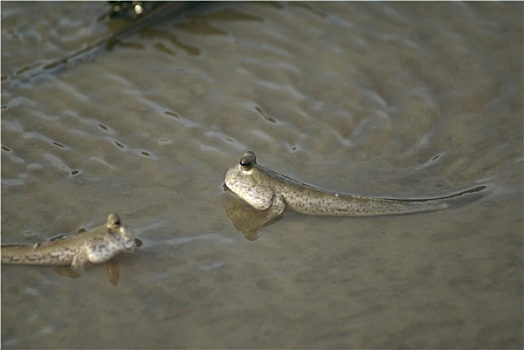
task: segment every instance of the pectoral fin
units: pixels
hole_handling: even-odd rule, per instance
[[[120,263],[111,261],[107,263],[107,270],[110,283],[116,286],[118,284],[119,278],[119,264]]]
[[[264,186],[260,186],[248,192],[247,196],[241,196],[246,201],[253,207],[258,210],[266,210],[272,205],[274,196],[274,191],[270,187]]]

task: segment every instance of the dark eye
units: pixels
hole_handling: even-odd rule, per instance
[[[252,162],[248,159],[243,157],[243,158],[240,159],[240,163],[241,167],[247,170],[252,166]]]
[[[256,158],[255,154],[251,151],[247,151],[240,160],[240,166],[243,168],[241,169],[247,171],[250,170],[253,165],[256,164]]]
[[[109,227],[116,226],[114,225],[118,226],[121,224],[119,216],[115,213],[110,213],[108,216],[107,222],[107,226]]]

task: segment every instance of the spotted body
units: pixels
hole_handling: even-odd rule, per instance
[[[45,265],[58,266],[70,266],[75,269],[79,269],[83,268],[85,264],[90,263],[96,264],[106,262],[121,253],[133,253],[136,249],[138,240],[136,240],[132,232],[121,224],[119,216],[115,212],[108,215],[107,224],[85,232],[74,235],[68,236],[33,246],[1,246],[1,263],[7,264]]]
[[[486,187],[480,186],[451,195],[443,197],[427,199],[392,199],[358,196],[327,191],[296,181],[257,164],[254,152],[249,151],[244,154],[239,163],[229,169],[226,174],[225,183],[228,188],[257,210],[268,210],[278,217],[287,208],[302,214],[333,216],[366,216],[403,214],[439,210],[448,207],[447,200],[467,193],[478,192]]]

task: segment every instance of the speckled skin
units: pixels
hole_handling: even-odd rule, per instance
[[[482,190],[486,186],[481,186],[448,196],[439,198],[410,200],[377,198],[357,196],[326,191],[294,180],[263,167],[256,163],[256,157],[253,152],[249,151],[244,154],[239,163],[229,169],[226,174],[225,183],[227,187],[257,210],[268,210],[278,217],[287,208],[299,213],[311,215],[340,216],[368,216],[402,214],[431,211],[443,209],[449,205],[444,200],[465,194]]]
[[[6,246],[1,248],[1,263],[7,264],[45,265],[64,266],[70,266],[74,269],[81,269],[89,262],[95,264],[106,262],[120,253],[131,253],[135,251],[137,247],[134,237],[130,230],[125,228],[121,223],[117,214],[111,212],[108,216],[106,225],[95,228],[89,231],[74,235],[61,238],[48,242],[31,246]]]

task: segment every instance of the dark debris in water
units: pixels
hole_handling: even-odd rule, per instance
[[[162,4],[162,2],[152,1],[108,1],[108,3],[111,7],[109,15],[110,18],[136,18],[145,14],[146,14],[157,7]]]
[[[109,1],[110,8],[101,17],[93,20],[98,21],[112,20],[114,18],[127,18],[132,19],[131,23],[123,29],[115,33],[109,35],[77,50],[72,52],[64,57],[58,57],[52,60],[39,61],[15,70],[12,74],[2,75],[2,81],[10,81],[13,86],[29,80],[41,74],[48,74],[53,72],[73,65],[85,60],[101,51],[106,50],[108,51],[118,43],[122,43],[122,39],[147,27],[160,21],[167,19],[172,19],[174,15],[179,14],[197,5],[197,2],[177,2],[165,1],[161,2],[151,1]]]

